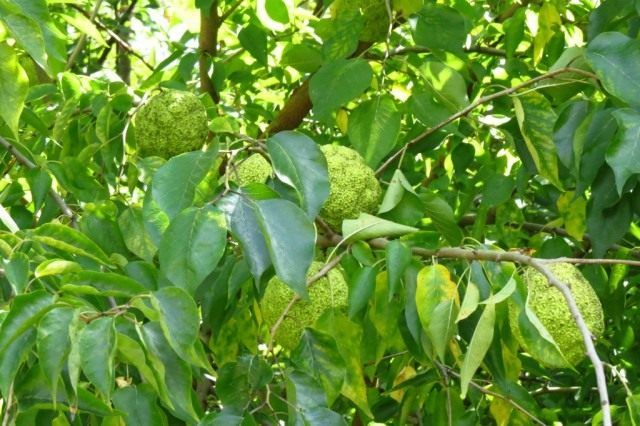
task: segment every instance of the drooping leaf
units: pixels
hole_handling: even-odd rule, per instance
[[[400,282],[411,262],[412,256],[410,247],[398,240],[394,240],[389,242],[385,248],[387,264],[387,271],[389,295],[389,300],[390,302],[400,287]]]
[[[496,316],[494,303],[486,304],[483,312],[479,319],[465,355],[460,374],[461,386],[461,398],[465,398],[468,390],[469,384],[473,377],[476,371],[480,366],[492,342],[494,333],[495,316]]]
[[[401,170],[397,168],[385,193],[379,208],[378,212],[383,218],[406,225],[415,225],[422,217],[424,212],[425,206],[420,198],[406,178]]]
[[[0,327],[0,354],[16,339],[22,334],[34,326],[47,311],[52,308],[54,297],[43,290],[39,290],[33,292],[16,296],[11,303],[9,312]]]
[[[609,146],[606,155],[606,161],[613,170],[615,177],[617,192],[621,195],[625,184],[630,177],[635,174],[640,173],[640,114],[634,110],[630,109],[620,109],[612,113],[618,124],[618,133]]]
[[[562,184],[559,179],[558,160],[555,145],[553,141],[553,127],[557,117],[548,100],[541,94],[537,92],[530,92],[513,98],[514,107],[519,126],[529,152],[540,174],[558,188],[562,188]]]
[[[301,205],[311,219],[315,218],[329,195],[329,181],[325,157],[315,142],[307,136],[297,132],[285,131],[270,137],[267,141],[267,146],[273,162],[273,167],[278,179],[295,189]]]
[[[196,289],[209,274],[214,270],[223,254],[226,246],[226,226],[224,216],[221,211],[211,205],[201,208],[189,208],[183,211],[172,220],[162,239],[159,249],[160,270],[173,284],[185,290],[190,294],[194,294]]]
[[[12,132],[15,137],[19,137],[18,131],[20,116],[23,109],[29,85],[28,76],[18,61],[18,57],[14,49],[3,42],[0,45],[0,96],[3,100],[0,104],[0,118],[2,118]]]
[[[429,4],[424,7],[415,15],[410,18],[410,22],[414,41],[418,45],[437,50],[443,50],[453,52],[461,52],[465,41],[467,32],[465,19],[456,9],[446,6],[438,4]]]
[[[19,294],[23,293],[28,284],[29,272],[29,258],[25,253],[19,252],[14,252],[9,260],[4,262],[5,264],[5,275],[7,279],[12,287],[15,294]]]
[[[402,115],[398,110],[393,99],[388,96],[382,96],[362,103],[350,114],[348,128],[348,136],[352,146],[359,152],[370,167],[375,168],[386,155],[395,147],[399,135]]]
[[[27,16],[20,14],[6,14],[2,19],[13,36],[19,44],[31,57],[37,64],[45,70],[48,70],[47,57],[45,49],[45,44],[42,32],[37,22]]]
[[[124,413],[124,417],[127,424],[146,425],[150,426],[163,425],[167,424],[167,420],[162,410],[158,405],[156,399],[156,395],[150,385],[144,384],[128,386],[117,390],[113,393],[112,398],[115,408]]]
[[[464,235],[456,220],[453,210],[445,200],[433,194],[429,194],[422,197],[425,208],[425,213],[432,221],[437,231],[452,245],[459,245]]]
[[[37,328],[37,351],[40,365],[51,390],[53,402],[57,400],[57,389],[59,378],[70,349],[69,328],[74,315],[74,309],[67,307],[60,307],[50,311],[43,316]]]
[[[302,210],[289,201],[280,199],[255,200],[255,208],[260,228],[278,277],[300,295],[306,295],[306,274],[313,259],[315,240],[315,229],[311,221]]]
[[[159,322],[166,339],[177,354],[184,358],[189,358],[187,354],[191,352],[198,336],[199,322],[198,308],[192,297],[182,289],[178,287],[165,287],[155,292],[151,300],[154,307],[159,313]]]
[[[114,360],[116,349],[116,336],[114,319],[110,317],[100,317],[90,322],[80,333],[78,343],[79,356],[82,370],[87,377],[106,398],[109,398],[114,384]]]
[[[424,329],[434,346],[438,356],[441,360],[445,360],[445,351],[449,342],[453,337],[456,331],[455,322],[459,309],[460,304],[456,284],[452,281],[450,273],[447,268],[442,265],[431,265],[423,268],[418,275],[417,289],[415,298],[420,320]]]

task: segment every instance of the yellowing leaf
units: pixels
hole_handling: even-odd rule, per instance
[[[572,191],[568,191],[560,196],[557,201],[557,206],[564,222],[565,228],[569,235],[579,241],[581,241],[586,231],[586,207],[587,203],[586,199],[582,196],[575,197],[575,193]]]

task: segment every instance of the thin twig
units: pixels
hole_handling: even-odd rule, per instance
[[[235,3],[228,7],[228,9],[222,13],[220,17],[220,21],[221,23],[225,21],[241,4],[243,0],[237,0]]]
[[[17,159],[17,161],[29,169],[33,169],[37,167],[33,162],[18,150],[8,141],[0,136],[0,144]],[[57,192],[50,188],[49,192],[54,201],[59,207],[64,215],[70,219],[73,226],[75,226],[76,217],[74,213],[63,199]]]
[[[87,36],[84,32],[79,38],[77,43],[69,57],[66,65],[66,69],[70,69],[74,66],[77,59],[81,51],[83,50],[86,43]],[[91,22],[93,22],[97,16],[101,5],[104,0],[97,0],[95,4],[91,14],[88,16]]]
[[[96,18],[94,17],[91,21],[97,28],[105,32],[110,36],[110,40],[112,40],[128,53],[134,56],[140,60],[145,66],[151,70],[154,70],[154,67],[149,63],[144,58],[140,53],[136,52],[130,44],[124,40],[116,33]],[[78,11],[86,17],[91,19],[91,15],[90,15],[80,6],[73,4],[69,6]]]
[[[388,158],[376,171],[376,175],[380,174],[390,166],[397,158],[401,156],[412,146],[428,137],[454,121],[465,116],[479,106],[500,97],[511,95],[521,89],[532,85],[540,81],[551,78],[564,73],[574,73],[582,75],[589,78],[597,79],[596,75],[590,72],[581,69],[569,67],[565,67],[545,73],[517,85],[480,98],[473,102],[463,109],[450,116],[438,124],[425,130],[420,134],[409,141],[403,147]]]
[[[546,425],[545,423],[515,401],[508,396],[499,393],[486,388],[478,384],[474,380],[470,381],[470,386],[476,389],[482,393],[488,395],[498,398],[503,400],[528,417],[535,423],[542,426]],[[460,380],[461,375],[451,368],[436,361],[436,365],[449,372],[452,376],[454,376]]]

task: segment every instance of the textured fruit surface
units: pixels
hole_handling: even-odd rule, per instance
[[[298,343],[304,328],[313,325],[326,309],[331,307],[340,308],[346,307],[348,302],[348,287],[343,275],[338,269],[332,269],[327,275],[314,283],[309,288],[309,301],[301,300],[295,303],[281,324],[273,340],[288,350],[296,347]],[[263,318],[270,330],[278,319],[295,294],[288,286],[281,282],[278,278],[274,277],[269,281],[261,303]],[[308,272],[308,277],[315,275],[325,264],[317,261],[312,263]]]
[[[330,184],[330,194],[322,208],[320,214],[333,229],[339,230],[344,219],[356,219],[361,212],[372,213],[377,208],[382,191],[374,172],[364,161],[358,152],[350,148],[337,145],[325,145],[320,148],[326,157]]]
[[[552,368],[563,368],[576,364],[584,358],[586,351],[581,333],[572,317],[565,299],[558,289],[550,285],[545,277],[535,269],[528,267],[523,274],[523,278],[528,287],[528,299],[527,303],[550,334],[563,354],[566,361],[559,356],[548,356],[538,352],[536,348],[527,346],[519,330],[514,305],[509,305],[510,320],[512,331],[525,351],[542,364]],[[595,337],[599,337],[604,332],[604,318],[602,306],[594,290],[575,265],[564,263],[556,263],[549,266],[554,275],[563,283],[568,285],[588,328]]]
[[[252,183],[265,183],[273,171],[269,162],[261,155],[256,153],[251,155],[245,160],[241,162],[234,168],[230,169],[229,174],[230,180],[236,182],[237,185],[242,186],[248,185]]]
[[[205,143],[208,133],[208,121],[205,108],[196,95],[187,92],[172,90],[167,90],[153,96],[136,114],[134,119],[135,139],[142,156],[159,156],[165,158],[169,158],[182,153],[200,149]]]

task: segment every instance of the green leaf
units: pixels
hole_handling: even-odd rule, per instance
[[[357,219],[344,219],[342,226],[342,235],[350,241],[365,240],[381,237],[395,237],[418,231],[416,228],[400,224],[371,215],[362,212]]]
[[[47,245],[53,248],[75,255],[83,256],[106,265],[110,264],[110,260],[100,247],[82,233],[67,226],[53,223],[48,223],[35,229],[32,238],[34,240]]]
[[[141,343],[126,335],[118,332],[116,340],[117,342],[117,353],[118,359],[135,367],[138,371],[143,380],[154,388],[159,395],[163,389],[158,385],[156,372],[150,368],[146,355],[142,347]]]
[[[174,218],[165,232],[159,248],[160,270],[173,284],[185,290],[190,294],[194,294],[196,289],[202,282],[215,268],[223,254],[226,246],[226,226],[224,217],[221,211],[211,205],[201,208],[190,208],[183,211]]]
[[[241,45],[262,65],[267,65],[268,57],[268,42],[266,33],[259,27],[250,23],[238,33],[238,39]]]
[[[350,280],[348,304],[349,305],[348,314],[349,318],[353,318],[366,307],[373,294],[375,287],[375,281],[377,272],[376,269],[369,266],[365,266],[357,271]]]
[[[122,213],[118,219],[118,224],[124,239],[127,249],[137,256],[146,261],[151,262],[157,250],[156,246],[145,228],[143,212],[142,209],[136,206],[130,206]]]
[[[464,237],[464,233],[459,227],[453,210],[447,202],[441,198],[432,194],[428,194],[422,198],[425,208],[425,213],[432,221],[437,231],[452,245],[459,245]]]
[[[49,71],[44,39],[40,27],[33,19],[21,14],[10,14],[2,17],[12,35],[23,49],[29,54],[37,64],[45,70]]]
[[[412,253],[410,247],[398,240],[394,240],[389,242],[385,248],[385,251],[387,263],[387,272],[389,295],[389,300],[390,302],[400,287],[401,280],[410,264],[412,257]]]
[[[34,274],[36,278],[40,278],[48,276],[57,275],[61,275],[69,273],[78,272],[82,270],[82,266],[75,262],[65,260],[57,259],[50,259],[39,264],[36,268]]]
[[[576,192],[581,193],[592,184],[597,175],[600,168],[605,162],[606,151],[616,132],[616,121],[610,110],[601,110],[588,117],[578,131],[574,138],[574,145],[573,150],[576,157],[576,163],[579,163],[578,174],[579,178]]]
[[[36,167],[26,172],[26,176],[30,187],[35,209],[36,211],[40,210],[50,189],[51,189],[52,179],[48,172],[40,167]]]
[[[163,211],[172,219],[178,215],[181,211],[192,205],[198,184],[203,180],[216,161],[217,149],[211,149],[206,152],[189,152],[173,157],[157,170],[153,177],[151,191],[152,197],[159,209]]]
[[[640,173],[640,114],[634,110],[628,109],[620,109],[612,113],[618,124],[618,133],[609,146],[606,155],[606,161],[614,172],[617,192],[621,195],[625,184],[630,177],[635,174]]]
[[[47,311],[52,308],[54,298],[43,290],[38,291],[16,296],[11,303],[9,312],[0,327],[0,354],[16,339],[22,334],[34,326]]]
[[[400,169],[397,169],[394,173],[392,178],[386,191],[378,212],[383,218],[407,225],[413,225],[423,217],[425,206],[417,194]]]
[[[515,187],[515,181],[511,177],[496,173],[490,175],[486,180],[482,194],[482,205],[489,207],[494,207],[504,203],[512,199],[512,194]]]
[[[160,314],[159,319],[159,323],[166,338],[170,345],[181,358],[189,360],[188,354],[192,351],[198,335],[200,321],[198,308],[193,298],[181,288],[177,287],[165,287],[153,293],[151,300],[154,307]]]
[[[313,376],[321,383],[328,401],[329,406],[332,405],[339,394],[343,384],[345,373],[345,364],[338,351],[335,340],[329,335],[307,327],[304,331],[299,344],[296,349],[292,354],[292,360],[299,369]]]
[[[329,182],[326,161],[324,156],[315,142],[306,135],[291,131],[285,131],[270,137],[267,141],[267,147],[273,163],[273,168],[279,180],[295,189],[301,205],[311,219],[315,218],[329,195]]]
[[[4,395],[9,395],[11,386],[20,367],[31,351],[36,339],[36,330],[33,328],[27,330],[0,350],[0,376],[0,392]]]
[[[306,284],[306,274],[313,259],[315,248],[315,229],[313,223],[300,208],[287,200],[277,199],[255,201],[256,211],[260,228],[265,241],[278,278],[299,294],[305,297],[307,293]]]
[[[290,66],[301,72],[315,72],[322,64],[322,54],[319,49],[311,45],[305,44],[288,44],[285,48],[282,54],[281,63],[282,66]]]
[[[415,15],[410,18],[410,23],[414,40],[416,44],[430,49],[447,51],[460,53],[465,42],[467,33],[465,18],[456,10],[447,6],[436,4],[427,4]]]
[[[449,270],[442,265],[432,265],[425,267],[419,272],[415,297],[419,318],[424,330],[433,344],[440,359],[445,361],[445,351],[448,344],[455,334],[456,330],[455,322],[459,308],[459,298],[456,285],[452,280]]]
[[[142,426],[146,425],[151,426],[159,426],[167,424],[167,420],[161,408],[157,405],[155,392],[151,386],[143,383],[138,385],[128,386],[117,390],[113,393],[112,398],[115,408],[124,414],[126,424],[133,424]]]
[[[346,426],[346,422],[341,415],[331,410],[327,406],[327,401],[322,389],[316,381],[311,376],[299,371],[290,371],[286,376],[286,385],[287,398],[289,409],[289,417],[292,421],[294,418],[297,424],[306,424],[310,425],[321,424],[329,426]]]
[[[309,91],[311,100],[313,104],[313,110],[320,120],[325,121],[330,118],[331,112],[360,95],[369,87],[373,74],[371,67],[365,60],[359,59],[340,59],[328,63],[322,66],[311,78]]]
[[[435,95],[439,104],[444,105],[450,113],[455,113],[469,105],[469,101],[467,93],[467,84],[461,74],[451,67],[439,62],[433,61],[429,61],[419,69],[431,92]]]
[[[147,288],[138,282],[121,274],[83,270],[69,275],[64,278],[62,287],[59,289],[63,292],[67,291],[72,293],[85,294],[100,296],[131,297],[148,292]]]
[[[259,225],[257,212],[254,205],[253,201],[244,195],[238,194],[231,194],[219,201],[218,206],[225,212],[231,233],[240,243],[250,270],[255,280],[259,280],[262,275],[271,265],[271,258],[266,243]]]
[[[393,99],[387,95],[360,104],[352,113],[349,119],[348,134],[351,144],[363,157],[368,165],[373,168],[377,166],[384,157],[395,147],[399,135],[402,115],[398,110]]]
[[[44,315],[38,325],[37,332],[37,350],[40,367],[48,383],[52,396],[53,401],[57,401],[57,387],[62,370],[70,350],[69,328],[74,315],[74,309],[67,307],[59,307],[50,311]]]
[[[116,334],[114,320],[112,317],[100,317],[90,322],[79,334],[78,347],[81,367],[86,376],[107,399],[110,397],[114,382],[114,360],[116,349]]]
[[[469,281],[466,290],[458,315],[456,319],[456,323],[468,317],[475,312],[479,305],[480,295],[479,289],[473,282]]]
[[[557,153],[553,139],[553,129],[557,116],[547,99],[542,95],[536,92],[530,92],[513,98],[514,107],[519,126],[529,152],[540,174],[551,182],[556,188],[563,189],[559,178]]]
[[[92,21],[80,13],[77,13],[73,15],[63,13],[59,15],[69,24],[74,27],[82,33],[86,35],[95,40],[98,45],[105,47],[107,46],[107,43],[102,35],[98,29]]]
[[[585,53],[586,58],[606,90],[616,97],[624,101],[634,108],[640,107],[640,82],[636,77],[640,72],[640,42],[623,34],[614,32],[607,32],[599,35],[590,42]]]
[[[173,415],[186,422],[195,422],[199,417],[193,404],[195,396],[192,390],[192,378],[191,368],[177,356],[164,336],[161,326],[158,322],[152,321],[145,324],[141,329],[145,344],[152,367],[159,375],[158,383],[167,389],[163,393],[167,395],[168,400],[164,401]]]
[[[12,132],[15,138],[20,138],[18,133],[20,116],[23,109],[29,86],[28,76],[18,61],[18,57],[14,49],[10,47],[5,43],[1,41],[0,46],[0,98],[3,100],[0,103],[0,118],[2,118]]]
[[[636,394],[637,395],[631,395],[627,396],[626,401],[627,407],[629,411],[629,416],[631,420],[633,426],[640,426],[640,395]]]
[[[25,253],[19,252],[14,252],[8,261],[4,261],[5,267],[5,276],[9,282],[15,294],[22,294],[28,285],[29,271],[29,258]]]
[[[481,364],[492,342],[494,333],[495,317],[495,305],[491,303],[486,305],[482,314],[477,324],[473,335],[467,349],[461,369],[460,377],[461,385],[461,399],[466,398],[467,391],[474,374]]]

